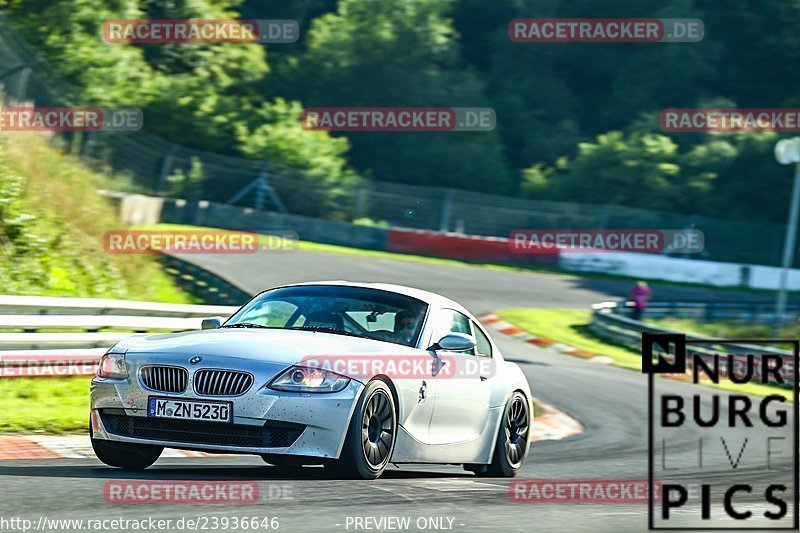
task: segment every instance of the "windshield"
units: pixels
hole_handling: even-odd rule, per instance
[[[321,285],[309,285],[274,289],[258,295],[227,321],[222,327],[265,327],[283,329],[302,329],[358,336],[415,347],[427,312],[427,304],[412,297],[382,290],[356,287]]]

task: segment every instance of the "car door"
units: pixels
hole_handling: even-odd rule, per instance
[[[428,388],[432,376],[426,374],[405,376],[400,374],[392,376],[392,382],[396,389],[400,406],[399,423],[408,434],[417,442],[429,445],[429,429],[432,417],[433,403],[430,399]],[[347,313],[348,318],[366,331],[384,331],[388,333],[394,330],[395,312],[384,313],[376,317],[374,321],[367,321],[368,311]],[[387,355],[387,357],[399,358],[397,356]],[[398,458],[401,451],[396,451]]]
[[[450,444],[470,441],[480,436],[484,430],[489,416],[491,377],[478,372],[476,348],[464,353],[439,351],[439,355],[449,364],[456,364],[457,370],[469,369],[468,375],[445,377],[433,380],[432,396],[434,400],[429,439],[432,444]],[[475,336],[479,330],[466,315],[454,309],[442,309],[438,326],[434,335],[434,341],[451,332],[464,333]],[[449,376],[449,371],[442,374]]]

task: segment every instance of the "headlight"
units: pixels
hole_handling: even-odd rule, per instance
[[[100,360],[97,371],[97,376],[102,378],[117,379],[124,379],[129,376],[125,362],[125,354],[121,353],[106,353]]]
[[[268,388],[281,391],[317,393],[327,393],[338,392],[344,389],[350,383],[350,378],[328,371],[315,368],[311,368],[295,366],[290,368],[274,379],[268,384]]]

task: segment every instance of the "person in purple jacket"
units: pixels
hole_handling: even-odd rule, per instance
[[[651,290],[645,281],[638,281],[631,292],[631,298],[634,304],[632,317],[636,320],[640,320],[646,307],[647,307],[648,301],[651,295]]]

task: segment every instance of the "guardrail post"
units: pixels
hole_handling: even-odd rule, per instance
[[[366,207],[367,203],[367,191],[366,187],[361,187],[357,190],[356,194],[354,210],[354,219],[362,218],[367,216],[367,211]]]
[[[169,149],[163,158],[158,178],[158,181],[156,189],[156,196],[163,196],[164,192],[164,186],[171,170],[175,152],[176,150],[176,145],[171,145]]]
[[[597,229],[602,230],[607,228],[610,211],[611,206],[609,204],[605,204],[599,214],[596,225],[597,225]]]
[[[451,211],[453,199],[455,191],[449,188],[443,200],[442,207],[440,222],[439,232],[446,232],[449,230]]]
[[[24,101],[26,96],[29,80],[31,73],[31,68],[29,67],[22,70],[18,81],[17,98],[20,102]]]

